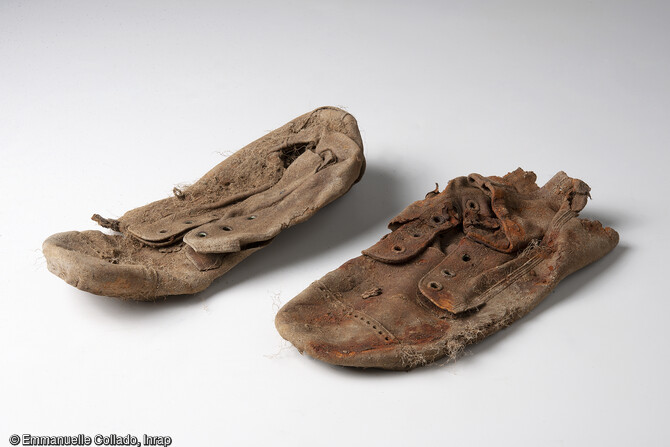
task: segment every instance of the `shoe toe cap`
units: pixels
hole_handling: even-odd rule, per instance
[[[118,245],[115,240],[119,236],[109,236],[97,231],[75,232],[76,231],[55,234],[46,239],[42,247],[47,263],[47,269],[70,284],[80,289],[94,294],[136,299],[149,299],[153,296],[158,284],[158,274],[152,267],[129,264],[119,260]]]
[[[336,365],[364,367],[375,367],[397,369],[405,369],[401,357],[400,343],[391,333],[372,317],[361,311],[349,307],[327,292],[318,283],[314,283],[280,310],[275,318],[275,324],[281,336],[292,343],[298,350],[320,360]]]

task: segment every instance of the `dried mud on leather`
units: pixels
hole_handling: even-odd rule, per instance
[[[560,172],[541,188],[536,185],[534,173],[519,169],[502,177],[473,174],[452,180],[442,192],[435,190],[428,193],[425,199],[412,203],[389,223],[390,232],[376,244],[311,285],[282,308],[276,318],[277,331],[303,353],[332,364],[346,366],[406,370],[442,359],[459,357],[466,345],[475,343],[518,320],[545,298],[566,276],[606,255],[618,244],[618,235],[612,228],[603,228],[600,222],[581,219],[577,216],[591,195],[587,183]]]

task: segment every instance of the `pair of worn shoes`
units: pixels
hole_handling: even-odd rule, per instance
[[[543,187],[536,186],[534,173],[519,169],[502,177],[473,174],[451,180],[443,191],[433,190],[422,200],[412,203],[388,224],[392,231],[367,250],[317,281],[283,307],[276,316],[276,326],[281,335],[310,356],[337,365],[407,370],[459,352],[465,347],[505,327],[529,312],[566,276],[605,255],[616,246],[619,234],[597,222],[576,217],[586,203],[590,189],[585,183],[559,172]],[[252,253],[267,245],[282,230],[306,220],[321,208],[347,192],[364,174],[365,162],[361,137],[354,116],[337,108],[323,107],[301,116],[234,153],[185,190],[174,189],[174,196],[130,211],[116,221],[96,215],[92,218],[115,234],[92,231],[59,233],[48,238],[42,245],[49,270],[73,286],[95,294],[140,300],[199,292]]]

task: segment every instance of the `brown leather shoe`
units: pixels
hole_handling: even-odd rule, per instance
[[[109,235],[96,231],[56,233],[44,242],[43,249],[49,270],[74,286],[95,294],[143,300],[169,295],[197,293],[248,256],[266,245],[283,229],[305,221],[321,208],[347,192],[363,175],[365,163],[361,138],[355,118],[345,111],[332,107],[322,107],[299,117],[243,148],[215,167],[194,184],[183,191],[175,189],[175,196],[129,211],[118,220],[109,220],[94,214],[93,219],[102,225],[123,234]]]
[[[541,188],[535,184],[536,174],[519,169],[503,177],[474,175],[453,179],[442,193],[435,191],[409,206],[390,222],[391,233],[357,257],[315,282],[281,309],[276,318],[276,326],[281,335],[310,356],[337,365],[391,369],[410,369],[446,356],[455,356],[468,344],[476,342],[509,325],[529,312],[566,276],[607,254],[618,244],[618,235],[612,228],[603,228],[601,223],[578,218],[577,214],[586,204],[590,189],[585,183],[560,172]]]

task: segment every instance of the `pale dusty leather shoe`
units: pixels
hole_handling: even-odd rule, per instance
[[[447,356],[454,357],[468,344],[476,342],[509,325],[529,312],[566,276],[605,255],[618,244],[618,233],[596,222],[578,218],[577,214],[586,204],[590,189],[585,183],[560,172],[541,188],[535,184],[536,174],[519,169],[502,177],[473,174],[452,180],[443,192],[435,191],[409,206],[389,223],[391,232],[357,258],[351,260],[314,283],[283,307],[276,316],[276,326],[280,334],[301,351],[317,359],[337,365],[391,369],[410,369]]]
[[[183,191],[176,189],[174,196],[129,211],[117,220],[104,219],[98,215],[92,216],[99,224],[123,234],[108,235],[98,231],[68,232],[53,235],[44,242],[43,249],[49,270],[73,286],[95,294],[140,300],[150,300],[161,296],[196,293],[206,288],[216,279],[252,253],[267,245],[281,230],[305,221],[321,208],[347,192],[363,175],[365,164],[362,140],[354,117],[340,108],[322,107],[299,117],[239,150],[215,167],[194,184]]]

